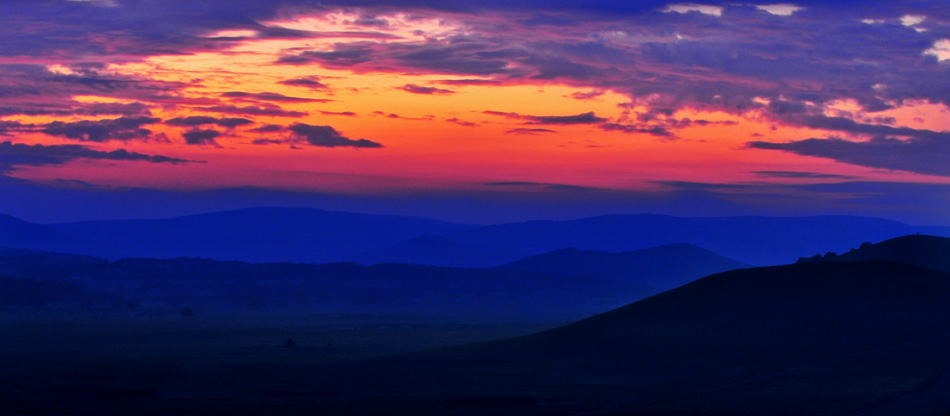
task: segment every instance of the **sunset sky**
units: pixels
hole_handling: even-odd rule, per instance
[[[252,206],[294,206],[427,217],[476,223],[642,212],[692,216],[849,214],[883,217],[915,224],[950,225],[950,7],[943,1],[809,1],[800,3],[619,1],[591,2],[509,0],[488,2],[398,1],[4,0],[0,10],[0,212],[39,222],[116,218],[151,218]]]

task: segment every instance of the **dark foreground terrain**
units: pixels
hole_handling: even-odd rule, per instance
[[[380,317],[270,316],[265,315],[127,318],[6,319],[0,332],[0,414],[151,414],[228,415],[295,414],[346,415],[372,414],[407,415],[950,415],[950,272],[885,259],[888,253],[930,242],[914,237],[876,246],[878,260],[825,261],[723,272],[588,319],[551,329],[555,326],[393,324]],[[287,337],[295,339],[293,348],[284,345]]]
[[[200,314],[185,319],[176,311],[148,316],[129,314],[114,315],[34,313],[0,315],[0,414],[66,415],[125,414],[278,414],[288,407],[297,410],[291,414],[309,413],[323,406],[317,401],[345,394],[332,387],[321,391],[305,390],[314,386],[300,383],[296,378],[325,365],[420,350],[522,335],[554,327],[555,323],[440,323],[412,316],[332,315],[284,311],[230,312],[226,314]],[[293,339],[294,347],[287,347],[286,340]]]

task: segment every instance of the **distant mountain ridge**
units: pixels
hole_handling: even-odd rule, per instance
[[[348,260],[367,265],[386,263],[403,263],[435,266],[458,267],[482,267],[502,264],[526,257],[529,253],[510,247],[459,242],[443,235],[430,235],[426,234],[397,244],[389,247],[364,252],[345,258]]]
[[[354,252],[389,246],[422,234],[436,234],[464,229],[468,226],[418,218],[336,212],[302,208],[250,208],[166,219],[98,221],[43,225],[26,223],[2,223],[0,246],[93,255],[111,258],[130,257],[199,257],[256,262],[285,261],[320,263],[337,261]]]
[[[171,258],[178,257],[196,257],[255,262],[274,262],[285,261],[315,263],[354,261],[367,265],[387,262],[459,267],[488,267],[506,264],[524,257],[570,247],[616,253],[684,242],[707,248],[727,258],[753,265],[787,264],[807,253],[845,250],[857,241],[879,241],[920,231],[950,236],[950,227],[915,227],[893,221],[861,217],[837,216],[803,217],[707,217],[689,218],[658,215],[613,215],[564,221],[535,221],[485,226],[462,225],[420,218],[349,213],[300,208],[252,208],[165,219],[98,221],[57,224],[33,224],[8,216],[0,216],[0,247],[30,249],[91,255],[110,258],[133,257]]]
[[[463,242],[518,248],[527,252],[542,253],[566,247],[611,252],[621,252],[683,242],[694,244],[735,260],[753,265],[772,265],[793,263],[803,253],[833,250],[845,250],[857,241],[877,241],[918,232],[919,228],[893,221],[873,218],[848,216],[782,217],[677,217],[647,214],[634,215],[612,215],[565,221],[536,221],[478,227],[446,233],[447,237]],[[927,227],[929,231],[950,236],[950,227]]]
[[[615,280],[633,280],[644,285],[665,289],[670,289],[708,275],[734,269],[748,267],[747,264],[735,261],[687,243],[674,244],[619,253],[609,253],[598,251],[568,248],[530,257],[497,267],[501,269],[568,275],[596,277]]]

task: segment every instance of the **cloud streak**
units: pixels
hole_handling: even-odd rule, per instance
[[[407,84],[396,88],[410,93],[424,95],[450,95],[455,94],[455,91],[433,87],[427,87],[414,84]]]
[[[120,149],[106,152],[95,150],[82,145],[47,145],[37,144],[31,145],[6,141],[0,143],[0,174],[6,174],[23,166],[38,166],[61,165],[73,160],[82,159],[125,161],[142,161],[152,163],[182,164],[187,163],[204,163],[159,155],[149,155]]]
[[[597,188],[585,186],[564,184],[535,182],[519,181],[501,181],[497,182],[490,182],[483,184],[490,187],[494,187],[530,189],[545,189],[566,192],[586,192],[598,190]]]
[[[160,122],[159,118],[141,117],[123,117],[117,119],[87,120],[72,122],[65,122],[57,121],[47,124],[41,131],[46,134],[56,136],[63,136],[67,138],[82,141],[103,142],[111,140],[125,140],[146,139],[151,135],[151,131],[142,127],[143,125],[154,124]]]
[[[779,150],[806,156],[813,156],[831,159],[841,162],[863,166],[944,176],[950,176],[950,139],[950,135],[941,135],[941,137],[919,138],[904,140],[888,137],[877,137],[862,142],[846,140],[834,137],[825,139],[813,138],[803,140],[778,143],[755,141],[747,143],[747,148],[756,149]]]
[[[228,128],[233,128],[239,126],[253,124],[253,121],[245,118],[217,118],[205,116],[188,116],[190,117],[176,118],[166,120],[164,123],[168,125],[183,127],[195,127],[203,125],[216,125]]]
[[[574,115],[563,116],[557,115],[546,115],[542,116],[534,115],[526,115],[510,112],[503,112],[488,110],[482,112],[485,114],[503,117],[511,119],[517,119],[526,120],[526,124],[562,125],[581,124],[596,124],[606,122],[607,118],[598,117],[594,112],[590,112]]]
[[[346,137],[341,134],[331,126],[311,125],[300,123],[289,126],[289,130],[295,134],[300,139],[313,146],[320,147],[328,147],[379,148],[384,147],[379,143],[364,139],[353,140]]]

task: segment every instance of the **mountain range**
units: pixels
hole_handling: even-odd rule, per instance
[[[530,256],[566,248],[616,253],[678,243],[690,243],[749,265],[769,265],[790,263],[804,254],[831,251],[844,252],[860,241],[877,241],[917,232],[950,237],[950,227],[917,227],[882,219],[844,216],[794,217],[706,217],[690,218],[653,215],[613,215],[565,221],[534,221],[483,226],[456,224],[418,218],[347,213],[298,208],[254,208],[165,219],[100,221],[54,224],[33,224],[8,216],[0,216],[0,247],[83,254],[115,259],[125,257],[171,258],[178,257],[195,257],[254,262],[294,262],[317,263],[352,261],[368,265],[388,262],[453,267],[486,267],[502,265]]]

